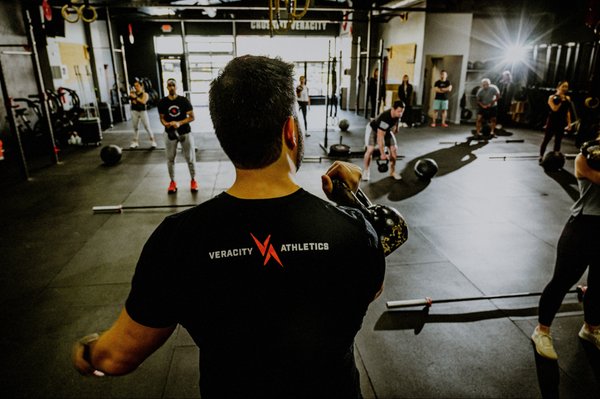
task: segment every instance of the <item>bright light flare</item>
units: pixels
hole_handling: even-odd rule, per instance
[[[520,45],[510,45],[505,49],[504,56],[504,62],[511,64],[516,64],[521,63],[525,61],[527,55],[527,51],[525,47]]]

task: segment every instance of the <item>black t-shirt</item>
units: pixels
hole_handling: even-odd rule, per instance
[[[168,96],[161,99],[158,105],[158,110],[159,114],[163,115],[165,120],[167,122],[184,120],[187,116],[187,112],[192,111],[193,107],[187,98],[179,95],[174,99],[170,99]],[[190,133],[191,129],[189,122],[180,126],[176,131],[180,134]]]
[[[371,128],[376,131],[379,129],[385,131],[386,135],[391,133],[392,128],[398,123],[399,119],[392,117],[391,113],[391,109],[388,109],[380,114],[377,118],[370,123]]]
[[[265,200],[242,200],[224,193],[192,209],[166,218],[148,240],[140,257],[126,304],[127,313],[137,322],[148,327],[165,327],[178,323],[187,329],[200,349],[200,384],[202,397],[313,397],[317,396],[356,397],[360,394],[359,379],[353,356],[353,343],[369,304],[383,283],[385,260],[375,231],[358,210],[337,207],[301,189],[288,196]]]
[[[441,80],[437,80],[434,85],[434,87],[440,88],[442,89],[447,88],[451,85],[450,81],[447,79],[443,81]],[[448,100],[448,92],[440,93],[435,92],[435,99],[440,100]]]

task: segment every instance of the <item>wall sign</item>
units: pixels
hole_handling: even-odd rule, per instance
[[[290,30],[303,31],[325,31],[327,27],[328,22],[324,21],[305,21],[299,20],[292,22]],[[250,28],[253,30],[270,30],[269,21],[251,21],[250,24]],[[278,21],[273,21],[273,25],[275,29],[279,29]],[[285,27],[287,23],[282,23],[282,26]]]

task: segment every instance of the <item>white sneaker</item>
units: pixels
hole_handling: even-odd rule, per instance
[[[362,180],[365,181],[369,181],[370,179],[370,171],[371,170],[367,169],[363,172],[362,176]]]
[[[586,326],[585,324],[584,324],[578,334],[579,337],[591,343],[599,350],[600,350],[600,328],[595,330],[594,332],[590,332]]]
[[[557,360],[558,356],[554,349],[551,336],[538,330],[538,328],[536,327],[531,337],[531,338],[535,345],[536,352],[541,356],[545,358],[553,360]]]
[[[402,180],[402,177],[399,172],[395,172],[390,175],[390,176],[394,178],[392,179],[398,180],[396,181]]]
[[[130,144],[130,149],[135,149],[139,147],[137,146],[139,146],[137,141],[135,141]]]
[[[157,148],[157,144],[156,141],[152,141],[151,144],[151,149],[155,149]]]

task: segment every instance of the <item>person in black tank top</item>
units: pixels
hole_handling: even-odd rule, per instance
[[[151,141],[151,150],[157,147],[153,132],[151,129],[147,109],[149,98],[149,94],[145,92],[143,84],[137,79],[134,84],[134,88],[130,93],[130,97],[132,116],[132,124],[134,131],[134,136],[129,148],[136,149],[139,145],[139,123],[142,123]]]

